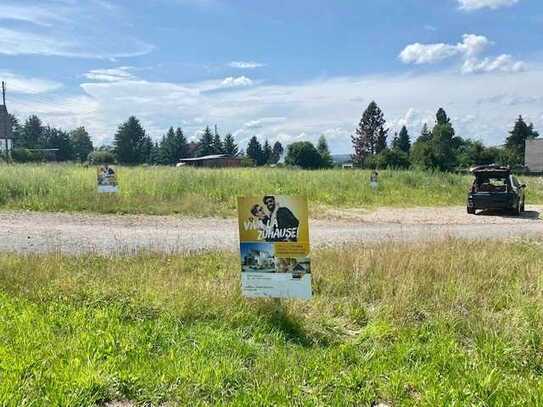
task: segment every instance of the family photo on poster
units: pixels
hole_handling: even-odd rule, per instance
[[[306,198],[298,197],[268,195],[256,197],[244,197],[238,199],[238,207],[240,238],[240,250],[243,294],[249,297],[299,298],[311,298],[311,270],[309,254],[308,208]]]
[[[114,193],[118,192],[118,186],[117,175],[113,167],[107,166],[109,165],[105,165],[97,168],[97,189],[99,193]]]

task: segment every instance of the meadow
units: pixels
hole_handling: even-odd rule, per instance
[[[0,165],[0,209],[65,212],[80,212],[165,215],[176,214],[206,217],[211,216],[235,216],[237,196],[259,195],[265,193],[303,195],[307,196],[312,214],[321,213],[328,208],[357,208],[439,206],[465,205],[466,195],[472,177],[447,173],[416,171],[381,171],[378,191],[372,192],[369,185],[370,171],[337,169],[314,171],[262,168],[224,169],[205,169],[158,167],[118,167],[120,194],[96,194],[96,168],[71,165]],[[543,183],[541,178],[531,177],[520,177],[528,185],[527,203],[543,203]]]
[[[351,246],[317,251],[313,257],[314,298],[309,302],[294,301],[250,300],[240,297],[238,255],[216,252],[183,255],[143,254],[133,257],[119,257],[0,254],[0,406],[99,405],[112,400],[124,400],[143,405],[370,405],[381,402],[391,405],[445,405],[510,406],[543,405],[543,243],[538,241],[500,242],[472,242],[467,251],[465,242],[453,241],[415,245]]]

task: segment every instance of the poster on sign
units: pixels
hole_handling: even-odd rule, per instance
[[[100,193],[114,193],[118,192],[118,187],[117,176],[114,168],[107,165],[105,165],[97,168],[97,191]]]
[[[240,243],[241,271],[242,293],[248,297],[294,298],[310,299],[312,294],[308,215],[307,198],[276,195],[267,195],[252,197],[238,197],[238,212]]]

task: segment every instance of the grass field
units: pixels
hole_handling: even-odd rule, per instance
[[[154,405],[169,402],[185,405],[367,405],[378,401],[398,405],[445,405],[510,406],[543,405],[543,251],[540,242],[472,242],[467,252],[465,242],[451,241],[420,246],[350,247],[318,251],[313,257],[315,298],[309,302],[286,301],[281,304],[266,300],[246,300],[240,297],[237,256],[232,253],[211,253],[185,256],[143,255],[136,257],[64,257],[57,255],[22,257],[0,253],[0,406],[92,405],[118,399]]]
[[[92,167],[88,168],[66,165],[27,165],[7,166],[0,166],[0,209],[24,209],[36,211],[87,211],[101,213],[160,214],[181,214],[199,216],[234,216],[237,196],[266,193],[304,195],[308,197],[313,214],[327,208],[372,208],[380,206],[401,207],[464,205],[471,177],[451,174],[410,171],[380,171],[380,189],[374,193],[369,188],[369,171],[335,170],[309,171],[261,168],[257,169],[203,169],[156,167],[118,168],[120,193],[114,196],[96,193],[96,170]],[[528,203],[543,203],[543,183],[541,178],[524,178],[528,186]]]

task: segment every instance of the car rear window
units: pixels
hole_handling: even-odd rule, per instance
[[[508,188],[508,182],[507,177],[477,177],[475,183],[475,190],[478,192],[507,192]]]

